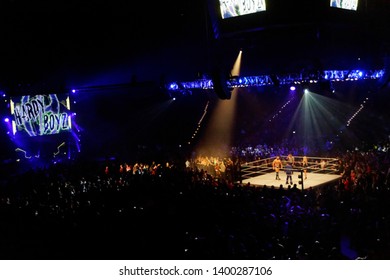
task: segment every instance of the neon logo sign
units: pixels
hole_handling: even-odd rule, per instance
[[[57,134],[63,131],[69,131],[71,127],[70,115],[68,114],[69,108],[69,96],[60,101],[56,94],[50,94],[48,95],[22,96],[19,102],[11,101],[11,112],[14,117],[14,126],[15,128],[14,133],[24,131],[30,136],[37,136]]]

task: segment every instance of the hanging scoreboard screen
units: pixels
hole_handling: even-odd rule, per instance
[[[223,19],[234,17],[239,17],[239,16],[251,14],[259,12],[266,11],[266,5],[265,0],[219,0],[222,20]]]
[[[358,6],[358,0],[330,0],[330,6],[333,7],[343,9],[352,10],[356,11]]]
[[[13,115],[12,126],[13,134],[26,135],[31,137],[57,134],[71,130],[70,100],[68,94],[48,94],[46,95],[28,95],[17,97],[12,97],[10,103],[11,114]]]

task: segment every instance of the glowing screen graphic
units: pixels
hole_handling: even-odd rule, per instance
[[[22,133],[31,136],[39,136],[57,134],[71,129],[70,104],[69,96],[65,95],[49,94],[47,95],[39,95],[29,96],[13,97],[10,102],[11,113],[13,117],[12,125],[13,127],[13,134]]]
[[[223,19],[240,16],[259,12],[266,11],[266,7],[265,0],[219,0],[220,4],[221,15]]]
[[[352,10],[356,11],[357,9],[358,4],[358,0],[330,0],[330,6],[333,7],[345,9]]]

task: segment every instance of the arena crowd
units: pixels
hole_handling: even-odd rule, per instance
[[[388,143],[365,151],[357,149],[338,154],[340,178],[339,182],[301,191],[294,185],[285,188],[277,186],[254,186],[240,183],[239,163],[248,159],[248,151],[255,151],[252,156],[260,158],[289,151],[297,155],[302,149],[270,147],[264,144],[257,147],[231,148],[230,155],[224,158],[211,155],[198,155],[188,158],[169,159],[169,161],[129,162],[113,159],[98,162],[81,160],[52,164],[44,168],[27,170],[21,174],[2,176],[0,193],[0,258],[5,259],[278,259],[390,259],[390,253],[390,178]]]

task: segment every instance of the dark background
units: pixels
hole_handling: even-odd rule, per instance
[[[109,154],[119,147],[122,154],[125,146],[149,143],[161,143],[175,145],[185,143],[194,130],[208,99],[217,99],[213,92],[202,93],[195,91],[191,97],[182,98],[164,109],[157,107],[167,98],[164,84],[173,81],[190,81],[209,74],[216,68],[224,75],[231,69],[239,50],[243,50],[241,71],[242,76],[334,69],[389,69],[389,46],[390,2],[383,0],[360,1],[357,12],[329,8],[329,1],[267,1],[267,12],[221,21],[218,17],[218,1],[195,1],[185,0],[129,2],[124,0],[96,1],[47,1],[5,0],[0,3],[0,89],[8,95],[40,94],[46,92],[68,92],[74,88],[79,91],[71,98],[79,102],[71,107],[78,113],[77,120],[82,130],[82,148]],[[280,89],[266,88],[267,94],[256,97],[256,89],[251,93],[257,101],[244,103],[257,105],[252,112],[246,104],[239,114],[256,134],[263,128],[259,125],[285,102],[283,93],[274,96]],[[387,133],[387,95],[381,94],[373,101],[369,120],[364,120],[368,124],[376,123],[375,130],[364,129],[381,137]],[[388,75],[381,85],[376,84],[364,87],[359,91],[344,87],[343,91],[350,95],[341,98],[357,107],[368,90],[378,91],[380,87],[387,89]],[[6,149],[12,153],[12,144],[3,139]],[[247,137],[237,128],[237,138]],[[256,112],[260,112],[256,120],[252,120]]]
[[[290,4],[280,0],[267,1],[268,12],[222,21],[218,19],[218,1],[194,1],[184,0],[131,2],[122,0],[90,1],[5,0],[0,3],[0,32],[1,36],[0,57],[2,64],[0,71],[0,81],[2,85],[12,87],[19,83],[63,85],[69,88],[88,85],[128,82],[135,77],[139,80],[159,80],[162,75],[168,80],[193,79],[200,73],[207,73],[216,65],[222,68],[230,67],[241,47],[244,51],[243,60],[243,73],[254,74],[269,72],[294,71],[310,67],[349,67],[353,64],[364,66],[380,66],[389,50],[389,4],[386,0],[360,1],[357,12],[329,8],[329,1],[294,1]]]

